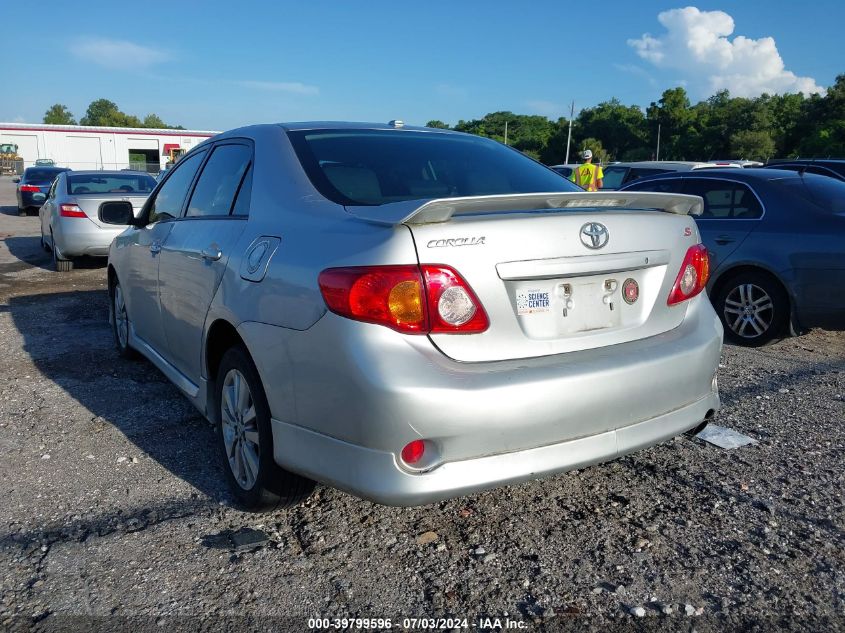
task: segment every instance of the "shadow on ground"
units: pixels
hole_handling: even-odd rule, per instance
[[[114,349],[111,329],[108,319],[108,296],[106,290],[86,290],[10,297],[7,309],[24,340],[24,350],[41,373],[61,387],[90,412],[89,433],[108,425],[115,427],[140,450],[180,479],[186,482],[214,501],[231,502],[222,474],[218,469],[215,439],[211,426],[161,373],[146,360],[131,361],[120,358]]]

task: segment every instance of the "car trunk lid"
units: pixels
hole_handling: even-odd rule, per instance
[[[103,194],[75,194],[72,199],[68,199],[64,204],[77,204],[90,220],[98,226],[102,228],[115,228],[114,225],[107,224],[102,222],[99,217],[99,210],[101,205],[106,202],[124,201],[131,202],[133,209],[133,214],[137,217],[149,194],[137,195],[122,195],[117,197],[113,194]]]
[[[477,362],[542,356],[608,346],[656,335],[680,325],[686,311],[686,303],[668,307],[667,299],[688,248],[700,241],[691,213],[700,213],[701,198],[668,194],[614,193],[531,194],[436,200],[424,203],[347,208],[350,213],[369,222],[406,224],[413,234],[420,264],[445,264],[457,270],[472,288],[489,316],[490,327],[480,335],[438,334],[429,337],[444,354],[457,360]]]

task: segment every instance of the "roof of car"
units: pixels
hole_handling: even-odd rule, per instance
[[[371,129],[394,130],[431,131],[446,133],[461,133],[450,130],[439,128],[432,128],[408,125],[400,122],[396,125],[392,125],[388,122],[359,122],[337,121],[308,121],[304,122],[295,122],[279,123],[279,125],[288,131],[294,131],[318,129]]]
[[[742,169],[717,167],[703,170],[696,170],[694,174],[687,172],[680,174],[676,172],[667,172],[645,176],[625,185],[647,181],[681,177],[688,178],[711,178],[715,179],[722,178],[733,180],[775,180],[794,177],[800,177],[792,170],[780,170],[769,168],[748,168]]]
[[[635,161],[633,162],[619,162],[608,164],[605,168],[620,166],[623,167],[662,168],[675,169],[680,170],[691,169],[697,167],[713,168],[712,164],[704,162],[688,161]]]
[[[31,166],[26,168],[25,171],[33,170],[44,171],[54,171],[58,172],[63,171],[70,171],[70,168],[44,165],[44,166],[37,165]]]

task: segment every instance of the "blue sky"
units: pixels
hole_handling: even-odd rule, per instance
[[[0,121],[40,122],[45,110],[55,102],[65,103],[78,119],[92,99],[109,98],[125,112],[141,116],[154,111],[166,121],[193,129],[221,130],[256,122],[323,119],[379,121],[400,118],[416,125],[436,118],[451,124],[499,110],[556,117],[566,114],[571,99],[579,110],[616,96],[624,103],[646,106],[668,88],[684,84],[694,101],[710,95],[715,87],[730,87],[733,94],[823,89],[845,70],[845,42],[840,32],[845,20],[845,2],[820,0],[802,5],[784,1],[707,2],[615,1],[580,0],[523,2],[435,0],[425,3],[314,0],[268,4],[211,1],[205,2],[136,3],[86,2],[84,12],[74,3],[46,2],[35,17],[26,2],[4,6],[4,51],[13,51],[17,61],[0,65],[0,81],[5,97],[0,100]],[[665,14],[660,23],[658,14],[691,5],[697,8]]]

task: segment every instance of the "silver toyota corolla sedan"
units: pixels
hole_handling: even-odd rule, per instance
[[[315,480],[388,505],[417,505],[609,460],[703,425],[720,406],[716,379],[723,329],[703,291],[708,275],[708,260],[692,216],[703,208],[699,197],[653,193],[586,193],[537,162],[495,141],[448,131],[406,127],[397,122],[388,125],[321,123],[252,126],[221,134],[194,148],[160,183],[135,219],[128,203],[103,210],[104,221],[131,225],[110,245],[108,274],[113,328],[119,354],[147,356],[216,426],[225,473],[240,502],[251,507],[279,506],[301,500]]]
[[[41,245],[52,252],[56,271],[68,271],[73,268],[74,258],[84,255],[106,257],[111,241],[126,227],[116,227],[102,221],[100,214],[103,205],[116,201],[127,201],[137,213],[156,184],[155,178],[144,172],[124,171],[64,171],[55,179],[39,212],[41,227]]]

